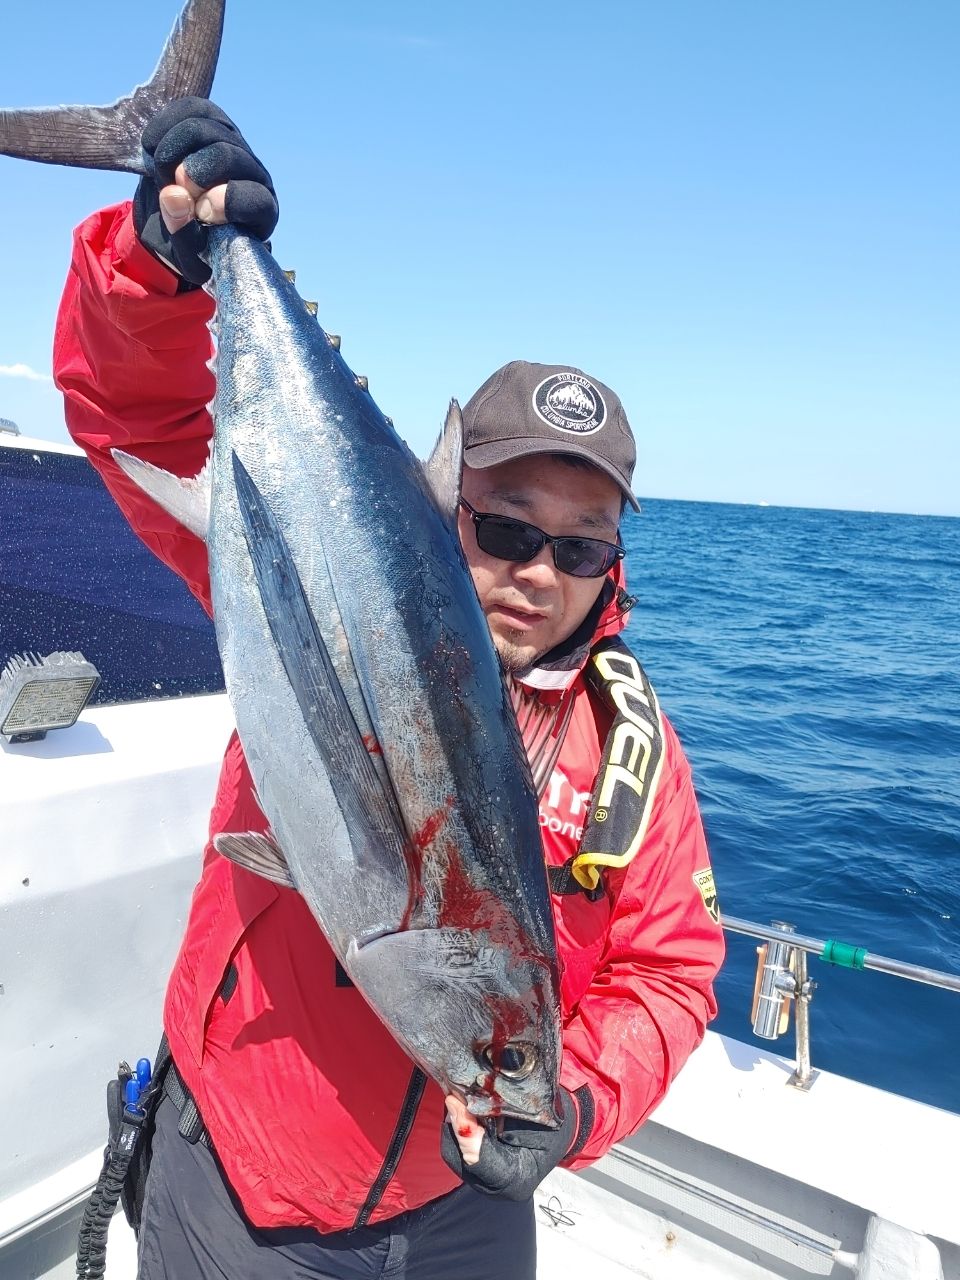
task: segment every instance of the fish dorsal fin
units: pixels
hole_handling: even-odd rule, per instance
[[[217,852],[237,865],[279,885],[292,888],[297,888],[282,851],[270,833],[245,832],[241,833],[221,833],[214,837],[213,844]]]
[[[182,478],[115,448],[112,452],[113,458],[128,477],[171,516],[205,542],[209,525],[211,481],[211,467],[209,457],[199,475],[191,478]]]
[[[424,476],[440,511],[452,527],[456,527],[461,488],[461,476],[463,461],[463,429],[461,411],[458,403],[454,398],[450,404],[443,429],[429,458],[422,466]]]

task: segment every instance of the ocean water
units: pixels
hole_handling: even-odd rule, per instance
[[[629,587],[639,598],[627,634],[691,760],[714,865],[722,912],[757,922],[788,921],[804,934],[855,943],[874,953],[960,974],[960,519],[649,500],[626,527]],[[818,984],[811,1008],[812,1064],[960,1112],[960,995],[877,973],[841,970],[811,956],[810,975]],[[728,934],[728,959],[718,985],[720,1013],[714,1029],[792,1055],[793,1031],[773,1044],[752,1038],[750,1023],[756,940]]]

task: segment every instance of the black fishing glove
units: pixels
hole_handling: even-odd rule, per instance
[[[140,181],[133,202],[133,218],[137,235],[148,251],[181,276],[181,291],[204,284],[210,277],[210,269],[199,256],[206,246],[208,228],[194,220],[171,236],[160,214],[159,190],[175,182],[175,171],[181,162],[191,180],[204,190],[226,183],[225,204],[227,220],[263,241],[270,236],[278,220],[279,210],[270,175],[256,158],[234,124],[219,107],[204,98],[188,97],[172,102],[148,122],[141,139],[147,174]]]
[[[500,1133],[485,1131],[480,1148],[479,1160],[474,1164],[466,1164],[449,1120],[444,1121],[441,1139],[441,1156],[450,1169],[476,1191],[508,1200],[519,1201],[529,1199],[539,1184],[556,1165],[568,1155],[577,1135],[577,1107],[570,1093],[562,1087],[563,1120],[557,1131],[513,1119],[504,1119]]]

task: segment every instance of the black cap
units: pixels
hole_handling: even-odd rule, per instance
[[[463,410],[465,464],[478,470],[519,457],[540,453],[570,454],[584,459],[612,477],[636,511],[640,507],[630,487],[636,458],[635,442],[619,397],[603,384],[573,367],[512,361],[493,374],[468,401]]]

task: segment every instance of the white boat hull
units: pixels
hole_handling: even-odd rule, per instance
[[[224,695],[89,709],[78,724],[34,744],[0,746],[0,813],[5,847],[0,884],[0,1092],[4,1157],[0,1171],[0,1280],[65,1280],[74,1275],[75,1238],[84,1201],[99,1171],[106,1126],[104,1088],[120,1057],[152,1056],[159,1038],[162,994],[181,937],[221,758],[232,724]],[[622,1277],[784,1277],[854,1275],[863,1280],[960,1280],[960,1222],[953,1169],[960,1144],[960,1116],[822,1072],[806,1093],[786,1086],[792,1063],[710,1032],[655,1114],[635,1136],[581,1176],[555,1171],[537,1194],[541,1277]],[[119,1217],[111,1230],[107,1280],[131,1280],[135,1273],[134,1238]]]

